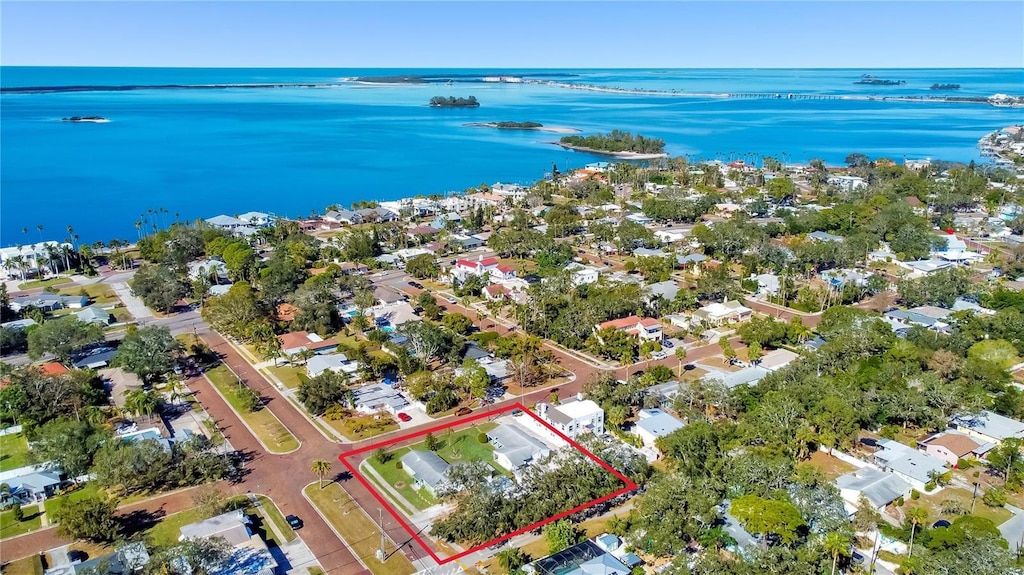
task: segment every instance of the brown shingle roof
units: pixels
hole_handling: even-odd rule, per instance
[[[955,433],[947,433],[929,440],[927,445],[938,445],[947,448],[950,452],[959,457],[962,457],[971,453],[980,447],[980,444],[968,436],[963,434]]]

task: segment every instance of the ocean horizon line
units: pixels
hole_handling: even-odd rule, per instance
[[[0,64],[0,68],[95,69],[129,70],[138,69],[191,70],[625,70],[640,71],[675,70],[841,70],[1006,70],[1019,70],[1024,71],[1024,67],[1002,66],[921,67],[862,66],[828,67],[705,67],[701,66],[683,67],[598,67],[576,66],[518,66],[514,67],[502,66],[457,66],[445,67],[423,66],[237,66],[190,66],[156,65],[143,66],[67,65]]]

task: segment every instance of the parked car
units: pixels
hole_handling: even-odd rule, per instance
[[[403,412],[399,412],[397,415],[398,419],[403,422],[408,422],[412,420],[411,416]]]
[[[674,345],[671,340],[662,340],[662,346],[666,348],[670,348],[674,347]]]
[[[68,561],[72,564],[78,564],[85,561],[89,558],[86,553],[80,550],[71,549],[67,551],[67,557]]]
[[[658,360],[665,359],[668,355],[666,352],[662,351],[655,351],[651,353],[651,356],[653,360]]]
[[[512,410],[511,415],[515,416],[521,414],[522,412],[522,410],[517,408],[517,409]]]
[[[303,523],[301,519],[295,515],[287,515],[286,520],[289,526],[294,530],[301,529],[303,525]]]
[[[457,301],[454,297],[448,296],[443,299],[449,303],[449,304],[453,304],[457,303]]]
[[[423,285],[415,281],[409,281],[408,284],[412,287],[419,289],[423,289]]]
[[[460,407],[455,413],[456,416],[463,416],[472,413],[472,409],[471,409],[467,407]]]
[[[696,369],[696,365],[692,363],[691,363],[684,365],[684,370],[686,370],[688,371]]]

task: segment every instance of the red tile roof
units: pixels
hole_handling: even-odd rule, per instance
[[[599,325],[599,329],[620,329],[633,328],[642,320],[637,316],[634,315],[623,318],[607,321]]]
[[[507,273],[514,272],[515,268],[508,266],[502,265],[498,265],[496,269],[501,272],[503,273]]]
[[[43,374],[47,376],[54,376],[69,373],[69,370],[63,365],[56,361],[52,361],[39,365],[38,367]]]
[[[499,264],[499,260],[496,258],[490,258],[479,261],[479,265],[486,267],[494,266]]]

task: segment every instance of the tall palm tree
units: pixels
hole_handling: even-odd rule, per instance
[[[908,553],[908,557],[912,557],[915,536],[917,528],[928,521],[928,511],[923,507],[919,506],[908,510],[906,514],[907,518],[912,524],[912,529]]]
[[[324,477],[331,471],[331,465],[329,461],[324,459],[316,459],[312,461],[310,468],[311,472],[317,475],[319,479],[319,485],[320,489],[323,489],[323,483]]]
[[[154,391],[132,390],[126,394],[125,401],[125,408],[136,415],[150,417],[159,409],[160,403],[160,399]]]
[[[685,348],[681,343],[675,350],[674,354],[677,359],[679,363],[679,368],[678,370],[679,374],[680,378],[682,374],[682,369],[683,361],[687,357],[687,352]]]
[[[39,238],[41,244],[42,242],[42,235],[43,225],[39,223],[36,227],[39,234]]]
[[[848,538],[836,532],[830,532],[823,538],[823,545],[825,549],[832,557],[832,564],[831,575],[835,575],[839,556],[847,556],[851,553],[849,548],[850,544]]]

